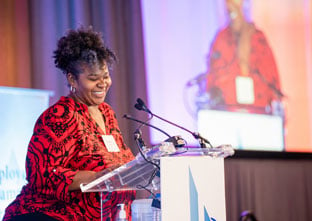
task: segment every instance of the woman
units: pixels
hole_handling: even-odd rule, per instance
[[[109,66],[115,60],[115,56],[104,44],[99,33],[94,32],[90,29],[82,29],[72,30],[59,40],[57,49],[54,53],[56,67],[60,68],[66,76],[70,90],[68,97],[61,97],[59,101],[44,112],[36,122],[33,135],[29,144],[26,161],[26,173],[28,182],[14,201],[7,207],[4,220],[100,220],[100,193],[81,193],[80,184],[89,182],[96,178],[101,171],[126,163],[133,159],[130,149],[125,145],[114,113],[110,106],[104,101],[112,82],[109,71]],[[130,205],[136,194],[132,191],[103,193],[104,198],[103,205],[103,220],[114,220],[118,203],[126,203],[126,211],[130,217]]]
[[[218,32],[212,44],[211,49],[209,54],[208,67],[207,90],[211,98],[211,104],[215,107],[225,107],[229,110],[238,110],[242,109],[258,112],[272,113],[271,104],[276,101],[281,101],[283,94],[281,93],[280,82],[277,68],[272,51],[263,33],[253,23],[249,22],[244,13],[244,4],[247,0],[226,0],[226,5],[229,17],[229,22],[228,26]]]

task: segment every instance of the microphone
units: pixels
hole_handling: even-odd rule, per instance
[[[142,99],[138,98],[137,99],[137,103],[135,104],[135,108],[139,110],[142,110],[152,115],[152,113],[147,107],[143,101]]]
[[[213,148],[211,144],[207,139],[203,137],[197,132],[193,132],[183,127],[165,119],[151,112],[146,106],[142,99],[138,98],[137,101],[138,102],[136,106],[135,104],[135,108],[139,110],[142,110],[152,115],[153,116],[157,117],[159,119],[168,123],[185,131],[191,134],[195,139],[199,140],[199,142],[202,148],[206,148],[206,145],[204,144],[208,144],[211,148]],[[144,107],[146,108],[143,108]]]
[[[143,139],[142,138],[142,134],[141,130],[137,129],[136,130],[134,133],[134,139],[141,150],[142,149],[144,152],[147,148],[145,144]]]

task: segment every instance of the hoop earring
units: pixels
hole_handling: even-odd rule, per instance
[[[70,90],[73,94],[74,93],[76,92],[76,88],[72,86],[70,86]]]

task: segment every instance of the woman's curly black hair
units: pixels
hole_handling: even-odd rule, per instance
[[[68,34],[59,39],[57,46],[57,48],[54,52],[54,56],[53,56],[56,67],[62,70],[64,74],[72,73],[76,77],[81,73],[80,68],[82,63],[85,63],[91,65],[98,63],[100,64],[104,61],[109,65],[116,60],[116,56],[114,54],[110,49],[106,47],[103,41],[101,34],[97,32],[93,31],[91,27],[87,28],[80,28],[76,30],[69,30]]]

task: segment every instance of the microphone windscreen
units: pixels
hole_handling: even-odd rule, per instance
[[[141,98],[138,98],[137,101],[139,105],[144,106],[145,104]]]
[[[137,103],[133,106],[138,110],[143,110],[143,109],[142,105],[141,105]]]

